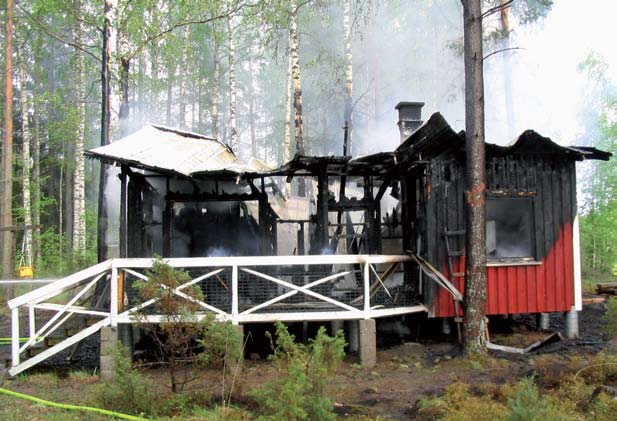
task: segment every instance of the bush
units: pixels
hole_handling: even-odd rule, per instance
[[[336,416],[333,411],[332,401],[326,396],[326,387],[334,375],[337,368],[344,356],[344,348],[345,344],[343,333],[339,331],[334,337],[328,336],[323,325],[319,330],[315,339],[310,340],[307,345],[296,343],[294,336],[290,334],[282,323],[278,322],[276,326],[276,346],[272,346],[274,352],[270,359],[274,362],[278,375],[261,389],[251,393],[260,403],[264,415],[259,419],[270,420],[287,420],[291,421],[308,420],[335,420]]]
[[[95,398],[97,403],[104,408],[110,409],[126,413],[154,415],[158,410],[156,404],[159,400],[155,394],[152,382],[136,369],[132,365],[128,352],[125,348],[118,346],[110,352],[113,359],[113,377],[111,380],[101,384],[95,391]]]
[[[606,303],[607,307],[607,311],[603,317],[604,323],[604,333],[610,338],[617,338],[617,298],[610,298]]]
[[[152,307],[157,314],[164,316],[165,322],[158,325],[146,322],[139,324],[153,339],[162,362],[168,365],[172,392],[181,392],[186,384],[199,378],[205,366],[223,366],[228,369],[241,361],[242,337],[238,330],[230,323],[218,322],[210,312],[200,320],[197,314],[201,309],[198,303],[204,299],[203,294],[198,286],[193,285],[182,290],[183,298],[172,291],[191,280],[188,272],[171,267],[158,257],[153,264],[152,270],[147,273],[148,280],[135,282],[134,286],[144,301],[156,299],[157,301],[141,313],[136,314],[137,320],[144,319]]]

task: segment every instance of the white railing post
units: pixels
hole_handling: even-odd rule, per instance
[[[11,330],[12,340],[12,366],[14,367],[20,364],[19,350],[19,341],[20,337],[19,326],[19,307],[16,307],[11,310],[12,318]]]
[[[365,319],[369,319],[370,305],[370,275],[369,262],[365,260],[363,277],[364,281],[364,307]]]
[[[118,270],[114,263],[112,263],[111,273],[110,298],[110,325],[113,329],[117,327],[118,311]]]
[[[238,288],[238,266],[233,264],[232,269],[232,323],[236,325],[238,324],[239,305]]]
[[[35,310],[34,306],[30,305],[29,307],[28,305],[29,319],[29,338],[32,339],[36,334]]]

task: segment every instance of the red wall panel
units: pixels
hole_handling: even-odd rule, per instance
[[[567,223],[560,231],[557,240],[539,265],[487,267],[487,315],[499,315],[523,313],[558,312],[569,311],[574,304],[574,284],[572,230],[571,224]],[[435,317],[454,317],[454,307],[452,297],[442,287],[436,291],[434,303],[434,311]],[[464,272],[464,258],[459,258],[454,263],[453,268],[454,272]],[[464,292],[464,283],[462,278],[457,278],[454,283],[460,291]],[[447,264],[443,264],[444,274],[448,275]]]

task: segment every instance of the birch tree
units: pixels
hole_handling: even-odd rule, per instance
[[[215,33],[213,43],[214,43],[213,56],[213,67],[211,103],[211,132],[213,138],[218,138],[218,104],[220,100],[220,52],[218,38],[215,28]],[[216,28],[217,24],[215,23],[212,25]]]
[[[344,73],[345,77],[344,96],[344,122],[348,124],[348,147],[347,151],[350,156],[351,154],[352,136],[352,130],[353,126],[352,121],[352,99],[353,77],[352,51],[351,36],[350,13],[350,0],[343,0],[343,22],[344,44]]]
[[[86,209],[85,196],[85,173],[84,150],[86,118],[85,95],[85,70],[84,55],[80,48],[76,48],[74,53],[75,61],[76,89],[76,102],[77,128],[75,140],[74,172],[73,177],[73,218],[72,237],[73,253],[82,257],[86,250],[86,228],[85,213]],[[84,40],[84,26],[82,16],[83,5],[82,0],[75,0],[75,15],[76,19],[75,38],[76,45],[82,45]]]
[[[31,245],[32,247],[32,230],[28,228],[32,223],[32,218],[30,188],[30,171],[31,167],[30,144],[29,115],[29,105],[26,70],[26,54],[23,47],[19,52],[18,63],[18,68],[20,84],[21,127],[22,137],[22,152],[21,156],[22,166],[21,179],[22,203],[25,229],[23,235],[24,241],[28,252],[26,264],[31,266],[32,262]]]
[[[290,23],[290,38],[291,42],[290,51],[292,66],[294,109],[295,138],[296,150],[296,154],[301,155],[305,153],[303,137],[302,95],[299,56],[299,36],[297,26],[297,19],[298,7],[295,0],[291,0]],[[305,180],[299,178],[298,183],[298,195],[302,197],[306,194]]]
[[[187,88],[187,80],[189,76],[188,61],[190,26],[186,25],[183,30],[181,55],[180,66],[180,84],[179,107],[179,127],[183,128],[187,128],[188,126],[186,122],[186,108],[187,100],[186,96]],[[185,16],[185,20],[188,21],[188,11]]]
[[[285,109],[284,132],[284,158],[283,162],[288,162],[291,158],[291,116],[292,94],[292,74],[291,37],[291,33],[290,33],[287,52],[288,56],[287,67],[287,73],[285,97]],[[290,187],[290,183],[288,183],[288,187]]]
[[[229,47],[228,55],[229,61],[229,67],[228,71],[229,77],[229,106],[230,138],[230,146],[234,153],[238,154],[239,149],[238,144],[236,96],[235,62],[235,56],[234,33],[233,25],[232,2],[231,0],[227,4],[227,23]]]

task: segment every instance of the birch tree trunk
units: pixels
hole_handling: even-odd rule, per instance
[[[41,220],[40,216],[41,206],[41,188],[40,165],[40,159],[41,139],[43,136],[43,129],[41,124],[42,116],[41,117],[42,110],[40,106],[35,102],[34,116],[35,120],[35,129],[32,141],[32,198],[32,223],[36,226],[40,225]],[[40,235],[40,228],[36,228],[34,232],[33,240],[32,244],[33,262],[34,267],[38,267],[41,260]]]
[[[73,183],[73,216],[72,239],[73,253],[82,257],[86,249],[85,197],[85,165],[84,158],[85,128],[86,113],[85,104],[85,72],[84,53],[79,49],[75,49],[76,96],[76,106],[78,122],[75,143],[75,149]],[[83,45],[84,33],[83,19],[81,19],[83,4],[81,0],[76,0],[75,5],[75,12],[77,20],[76,35],[76,45]]]
[[[348,125],[348,141],[347,154],[351,155],[353,125],[352,122],[352,99],[353,77],[352,52],[350,17],[350,0],[343,0],[343,19],[344,45],[345,78],[344,97],[344,120]]]
[[[179,128],[187,128],[186,117],[186,108],[187,100],[186,96],[187,88],[186,90],[188,75],[188,53],[190,29],[190,25],[186,25],[184,28],[182,46],[181,55],[180,84],[179,107]],[[185,20],[189,20],[189,15],[185,16]]]
[[[0,176],[1,187],[0,214],[0,226],[5,227],[12,226],[12,192],[13,170],[13,78],[12,62],[13,42],[13,22],[14,0],[7,0],[5,12],[5,75],[4,80],[5,84],[4,95],[4,139],[2,152]],[[12,251],[13,243],[13,231],[1,231],[0,236],[1,242],[0,246],[2,278],[7,278],[12,276],[14,268]],[[6,298],[10,299],[13,295],[13,286],[6,286]]]
[[[285,163],[291,160],[291,116],[292,94],[292,68],[291,45],[291,34],[289,38],[287,77],[285,99],[285,114],[284,137],[284,163]],[[290,183],[286,184],[290,187]]]
[[[299,58],[299,37],[297,27],[297,14],[298,10],[296,0],[291,0],[290,23],[290,33],[291,45],[290,49],[291,55],[294,98],[294,113],[295,133],[296,153],[300,155],[304,155],[305,151],[303,139],[302,98],[301,81]],[[306,192],[304,179],[298,179],[298,195],[304,197]]]
[[[254,98],[253,75],[253,67],[251,58],[249,57],[248,61],[249,71],[248,91],[249,111],[249,124],[251,140],[251,156],[257,159],[256,125],[255,121]]]
[[[229,50],[228,54],[229,60],[229,100],[230,104],[229,109],[230,117],[229,115],[230,127],[230,146],[234,153],[237,155],[239,151],[238,142],[237,124],[236,93],[235,66],[235,56],[234,35],[231,9],[232,9],[231,1],[229,1],[227,5],[227,24],[229,43]]]
[[[464,14],[464,50],[465,74],[466,145],[467,189],[466,193],[467,207],[466,264],[464,302],[464,315],[463,336],[465,352],[469,355],[486,352],[486,324],[485,320],[486,308],[486,225],[485,202],[486,198],[485,171],[484,89],[483,78],[482,19],[481,0],[464,0],[463,4]]]
[[[212,127],[211,131],[212,137],[218,139],[218,104],[220,100],[220,52],[218,42],[216,38],[216,32],[215,34],[214,47],[212,88],[211,105],[211,121]]]
[[[21,179],[22,203],[24,218],[24,225],[27,227],[32,225],[32,219],[30,187],[30,173],[31,167],[30,144],[29,115],[29,105],[27,89],[26,73],[25,69],[27,65],[24,51],[21,49],[19,57],[18,66],[19,70],[20,88],[21,119],[22,141],[22,168]],[[23,234],[27,252],[25,257],[27,266],[32,266],[32,230],[26,228]]]
[[[171,127],[172,121],[172,96],[173,90],[174,76],[176,68],[175,64],[171,63],[170,60],[167,60],[167,86],[166,109],[166,125]]]

